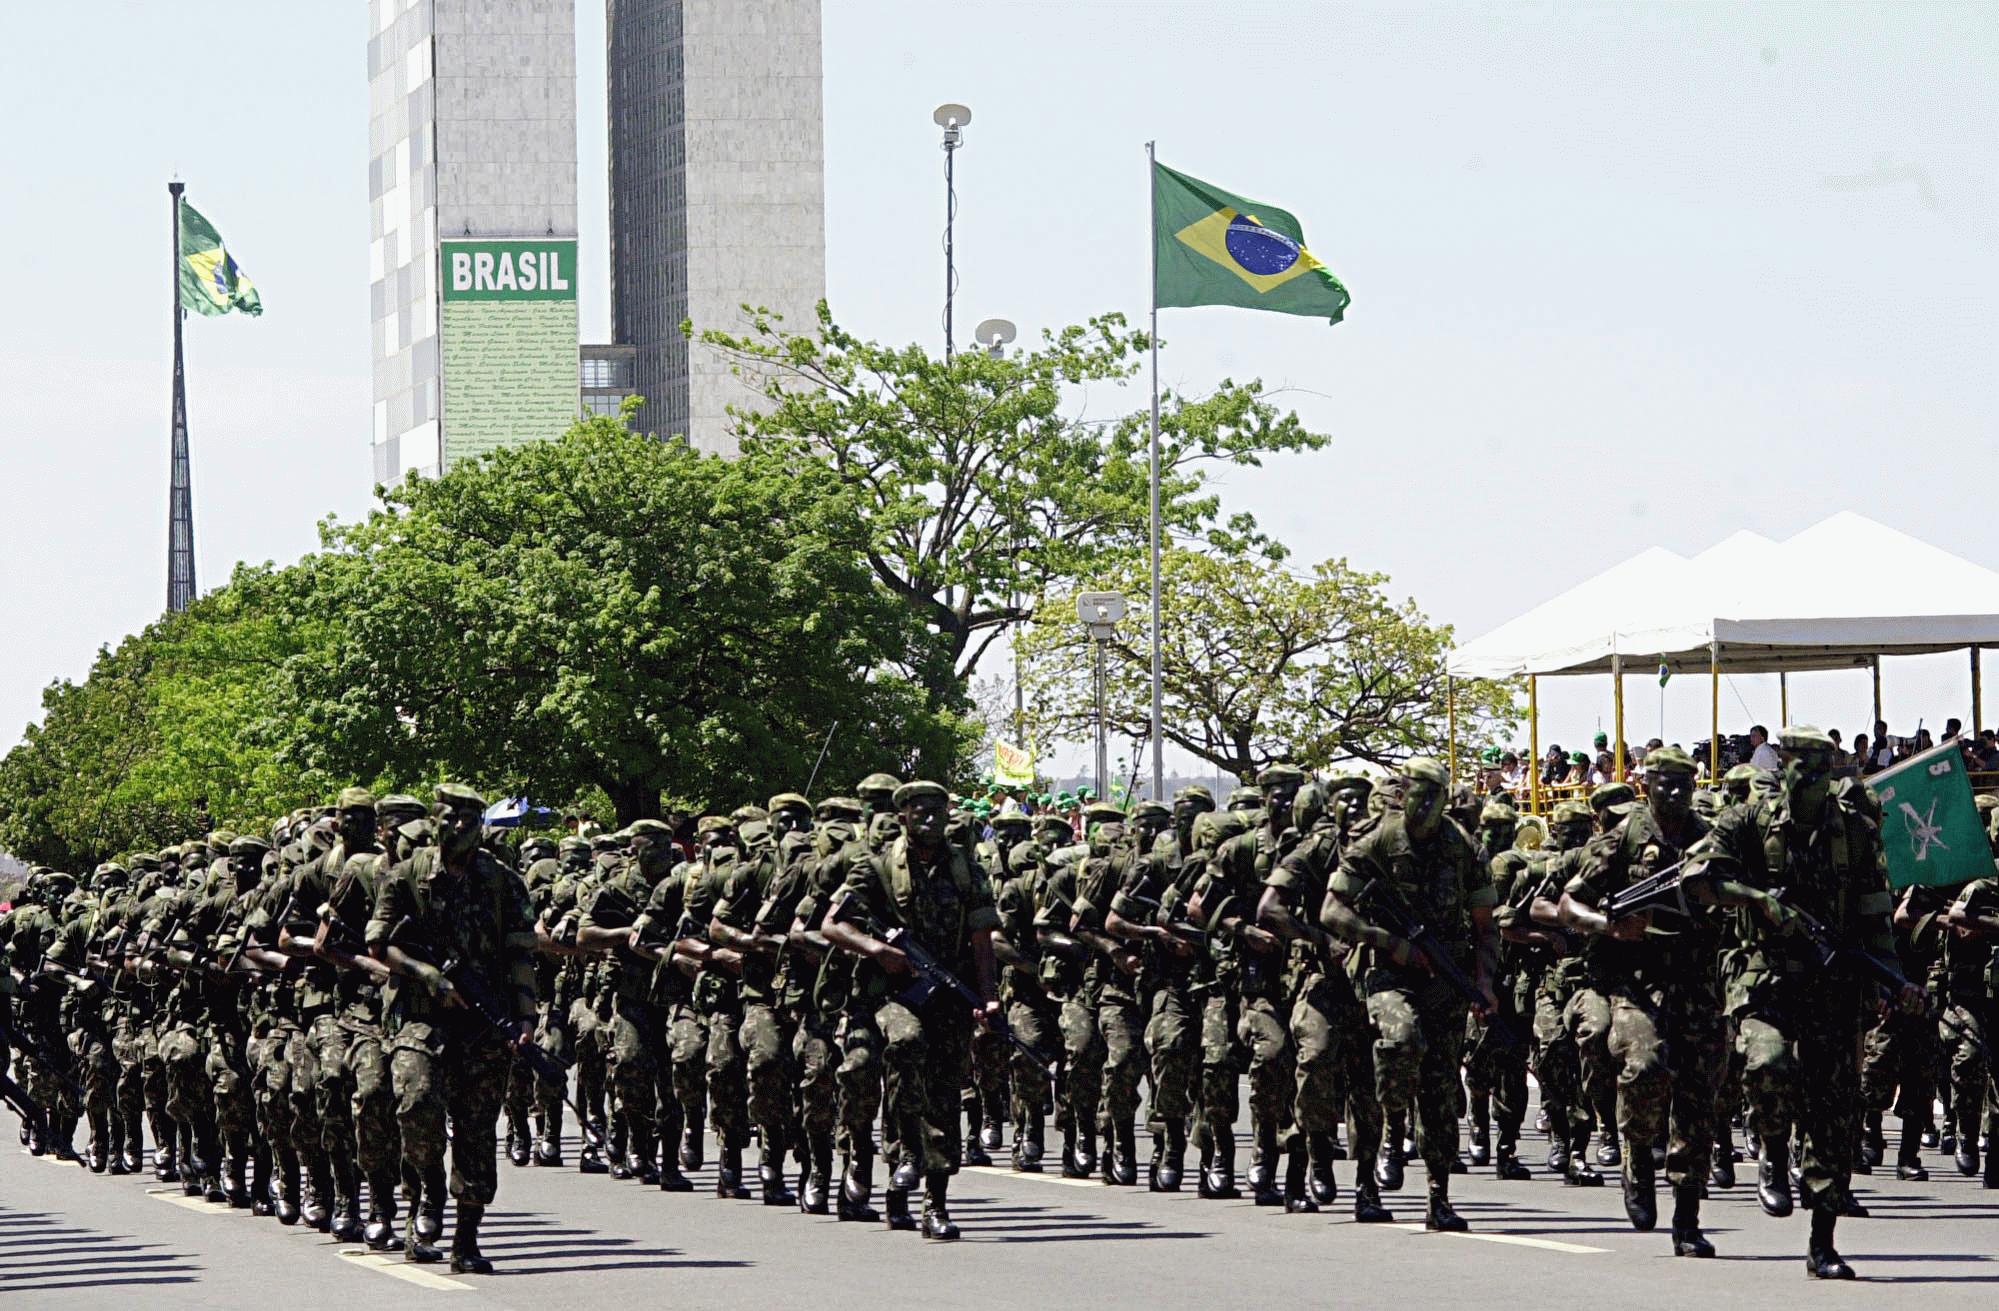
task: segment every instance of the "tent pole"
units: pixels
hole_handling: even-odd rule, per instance
[[[1711,704],[1711,722],[1709,779],[1719,777],[1719,641],[1710,641]]]
[[[1880,659],[1878,654],[1870,657],[1872,680],[1873,718],[1876,724],[1883,723]]]
[[[1621,781],[1625,778],[1626,767],[1625,756],[1625,729],[1622,656],[1613,652],[1612,667],[1614,706],[1614,778]]]
[[[1528,682],[1530,729],[1530,752],[1532,759],[1530,769],[1530,800],[1529,813],[1538,815],[1540,811],[1540,782],[1541,760],[1538,729],[1538,699],[1537,676],[1530,673]]]
[[[1780,727],[1789,725],[1791,721],[1788,710],[1787,672],[1780,671]]]
[[[1455,678],[1447,675],[1446,685],[1447,697],[1447,740],[1448,772],[1451,783],[1455,787],[1457,772],[1456,710],[1455,701]]]
[[[1980,648],[1974,644],[1970,649],[1971,691],[1971,739],[1976,743],[1982,724],[1982,696],[1980,662]]]

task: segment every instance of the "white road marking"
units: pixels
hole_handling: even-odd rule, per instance
[[[1462,1232],[1443,1236],[1573,1254],[1591,1254],[1608,1252],[1612,1250],[1555,1240],[1500,1233]],[[1410,1233],[1423,1234],[1430,1232],[1421,1224],[1401,1224],[1394,1227]]]
[[[341,1249],[338,1255],[349,1263],[400,1279],[418,1286],[440,1291],[474,1291],[471,1285],[397,1258],[392,1259],[363,1249]]]
[[[253,1212],[247,1208],[239,1209],[231,1207],[225,1203],[212,1203],[199,1196],[190,1197],[182,1193],[178,1187],[162,1189],[147,1189],[148,1195],[162,1201],[205,1214],[216,1215],[251,1217]]]
[[[961,1166],[963,1172],[984,1174],[1014,1179],[1101,1190],[1107,1187],[1099,1178],[1071,1179],[1060,1176],[1058,1164],[1056,1173],[1043,1173],[1038,1175],[1018,1172],[1008,1167],[994,1166]]]

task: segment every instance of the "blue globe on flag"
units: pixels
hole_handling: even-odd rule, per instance
[[[1230,256],[1245,270],[1255,275],[1270,276],[1284,272],[1297,262],[1302,248],[1289,238],[1264,226],[1251,216],[1239,214],[1229,222],[1224,238],[1224,245]]]

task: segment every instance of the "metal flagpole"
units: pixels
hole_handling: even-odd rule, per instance
[[[1155,142],[1146,142],[1151,221],[1150,369],[1151,375],[1150,458],[1151,678],[1152,797],[1157,801],[1164,802],[1163,785],[1161,574],[1160,437],[1157,304],[1157,204]]]
[[[181,292],[181,205],[184,183],[175,180],[168,184],[172,214],[173,345],[167,607],[169,613],[183,612],[194,598],[196,588],[191,501],[191,473],[184,384],[183,331],[184,311]]]

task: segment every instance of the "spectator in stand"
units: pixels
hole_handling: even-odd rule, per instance
[[[1955,717],[1947,719],[1944,732],[1941,739],[1942,743],[1950,743],[1959,739],[1962,734],[1962,721]]]
[[[1586,788],[1590,782],[1591,761],[1587,752],[1577,751],[1570,756],[1569,766],[1561,781],[1568,786]]]
[[[1754,768],[1774,774],[1780,770],[1782,762],[1775,748],[1770,744],[1767,726],[1758,724],[1751,727],[1749,735],[1752,748],[1752,753],[1749,762]]]
[[[1927,729],[1919,727],[1916,734],[1913,750],[1910,754],[1919,754],[1933,748],[1935,744],[1930,733]]]
[[[1967,750],[1971,768],[1978,772],[1999,772],[1999,735],[1992,729],[1979,730],[1975,745],[1968,745]]]
[[[1608,750],[1600,750],[1597,754],[1589,781],[1594,787],[1613,781],[1615,777],[1615,759]]]
[[[1567,755],[1557,743],[1550,746],[1544,759],[1541,763],[1540,780],[1543,786],[1552,786],[1560,784],[1566,777],[1569,767]]]
[[[1874,772],[1893,764],[1896,758],[1895,749],[1889,738],[1886,721],[1875,721],[1869,772]]]
[[[1499,776],[1502,789],[1517,797],[1524,782],[1524,776],[1519,755],[1515,751],[1508,750],[1501,755]]]

